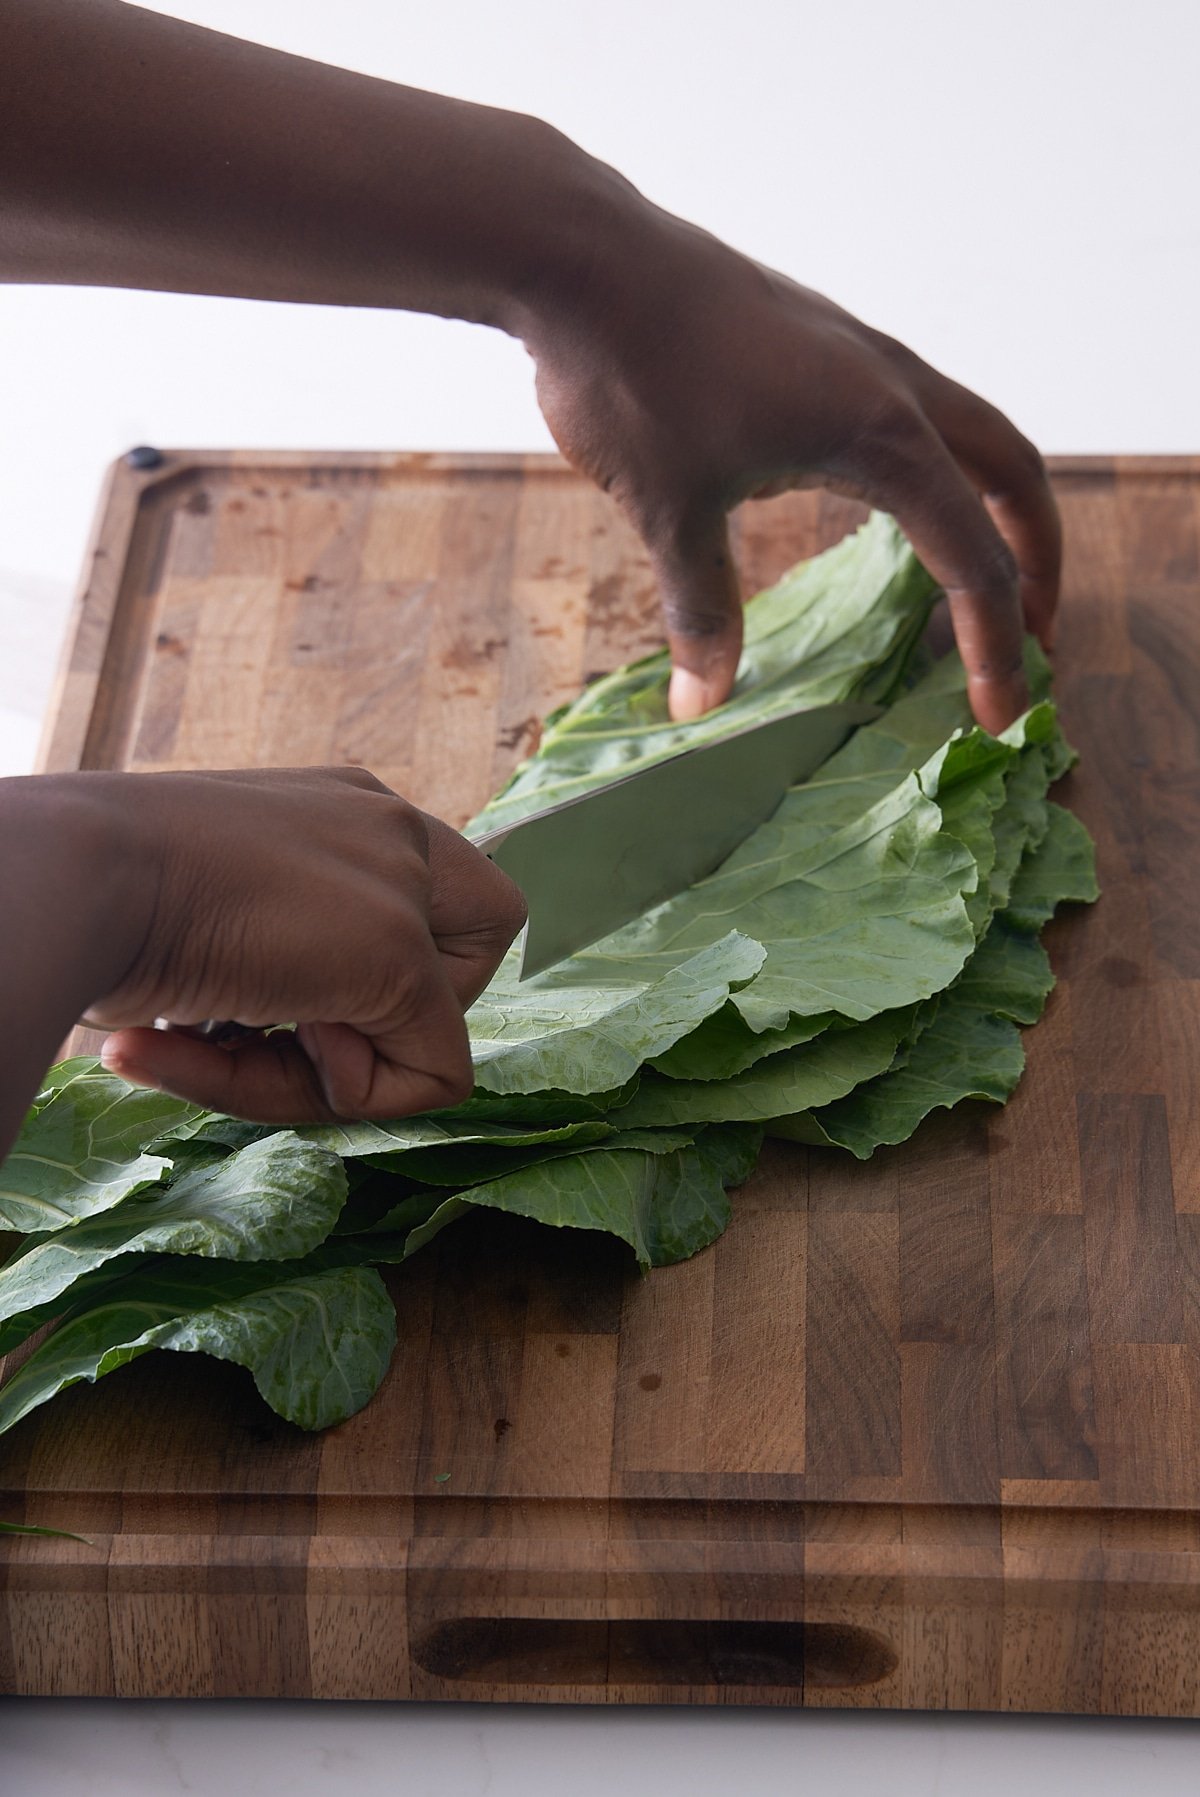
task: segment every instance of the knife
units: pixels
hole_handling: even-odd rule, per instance
[[[529,913],[521,945],[520,980],[527,979],[597,940],[713,872],[776,808],[790,787],[809,776],[840,747],[854,727],[879,717],[883,708],[860,701],[792,712],[656,763],[472,840],[523,889]]]

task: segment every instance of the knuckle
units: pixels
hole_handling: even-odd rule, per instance
[[[394,849],[405,858],[407,878],[411,879],[415,876],[422,889],[428,878],[434,820],[409,802],[395,795],[390,795],[388,822]]]
[[[463,1055],[453,1065],[439,1071],[435,1076],[441,1095],[440,1104],[447,1107],[465,1103],[472,1095],[475,1083],[473,1066],[469,1054],[464,1050]]]
[[[494,867],[494,872],[498,876],[492,902],[492,921],[496,939],[503,938],[506,947],[524,926],[528,917],[528,906],[523,892],[509,876]]]
[[[908,464],[927,457],[930,437],[929,426],[924,416],[908,398],[900,394],[888,393],[874,407],[871,425],[874,435],[889,447],[893,453]]]
[[[1009,497],[1029,494],[1032,488],[1048,485],[1048,474],[1044,458],[1038,448],[1030,440],[1013,430],[1003,469],[997,469],[993,478],[987,482],[989,498],[1002,500]]]
[[[905,490],[922,479],[930,457],[930,427],[920,410],[904,396],[889,390],[863,409],[849,446],[851,471],[866,469],[887,487]]]
[[[668,631],[673,637],[687,637],[715,646],[723,639],[731,637],[735,633],[736,620],[729,610],[708,604],[691,602],[683,597],[669,596],[663,599],[663,613]]]
[[[346,764],[329,770],[332,776],[344,784],[350,785],[367,792],[388,794],[391,790],[366,768],[355,764]]]
[[[870,335],[871,344],[889,367],[906,375],[924,372],[927,366],[917,354],[901,341],[881,331],[871,330]]]
[[[1048,475],[1045,459],[1039,448],[1029,439],[1018,433],[1015,448],[1016,457],[1027,481],[1046,482]]]
[[[723,483],[716,469],[705,466],[707,458],[698,456],[678,468],[670,482],[630,481],[624,491],[613,491],[661,569],[670,570],[676,566],[691,567],[711,543],[715,551],[724,529]]]
[[[994,653],[976,650],[975,664],[968,670],[968,685],[1007,685],[1024,679],[1024,662],[1019,648]]]
[[[987,602],[994,605],[1009,605],[1016,591],[1019,579],[1019,570],[1016,557],[1006,543],[998,541],[981,561],[972,584],[973,589]]]
[[[419,945],[409,942],[410,952],[394,960],[384,987],[388,1011],[392,1016],[409,1020],[420,1017],[432,1010],[436,995],[434,978],[427,959],[432,946],[427,940],[427,932],[422,932],[423,938]]]

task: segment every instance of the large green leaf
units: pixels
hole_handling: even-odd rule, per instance
[[[0,1433],[65,1388],[84,1380],[91,1382],[155,1348],[204,1353],[246,1366],[265,1400],[280,1416],[304,1429],[320,1429],[347,1418],[370,1399],[386,1371],[395,1343],[395,1313],[378,1273],[360,1266],[308,1272],[261,1266],[256,1284],[250,1283],[254,1268],[212,1266],[206,1280],[146,1281],[139,1296],[115,1297],[62,1322],[0,1389]]]
[[[520,981],[518,956],[510,953],[495,980],[469,1014],[477,1081],[490,1092],[529,1093],[548,1088],[589,1093],[623,1085],[651,1057],[660,1053],[725,1003],[733,989],[752,979],[765,960],[762,945],[737,931],[722,929],[692,951],[657,958],[608,948],[613,938],[527,981]]]
[[[539,1085],[592,1091],[659,1057],[730,1002],[752,1033],[786,1029],[802,1016],[864,1018],[913,1003],[944,987],[960,971],[976,939],[964,899],[979,879],[970,849],[941,827],[941,812],[916,773],[909,773],[863,808],[861,782],[848,779],[841,793],[841,827],[833,823],[823,801],[810,819],[809,787],[790,792],[778,810],[715,874],[585,952],[523,983],[511,955],[469,1018],[479,1081],[492,1090],[533,1090]],[[757,971],[749,954],[730,967],[731,945],[753,939]],[[677,1001],[684,981],[689,1009]]]
[[[758,1031],[751,1029],[733,1002],[728,1002],[665,1053],[652,1059],[648,1067],[672,1080],[721,1081],[740,1073],[763,1059],[810,1042],[841,1020],[834,1011],[791,1018],[782,1028]]]
[[[933,1003],[926,1028],[914,1042],[902,1066],[875,1079],[825,1108],[776,1120],[767,1126],[773,1135],[846,1148],[864,1160],[879,1146],[905,1141],[929,1112],[972,1098],[1003,1102],[1014,1090],[1025,1064],[1018,1024],[1031,1025],[1040,1016],[1054,981],[1047,954],[1036,938],[1012,927],[1012,911],[997,916],[960,979]],[[1017,906],[1016,919],[1023,927],[1031,915],[1044,922],[1060,902],[1092,900],[1096,892],[1090,840],[1070,815],[1050,805],[1051,820],[1037,845],[1028,851],[1013,886],[1014,898],[1021,887],[1029,896]]]
[[[406,1259],[446,1226],[476,1208],[491,1208],[532,1218],[552,1226],[597,1230],[616,1235],[632,1247],[643,1269],[685,1259],[716,1238],[728,1224],[729,1206],[724,1189],[744,1179],[756,1161],[761,1134],[756,1129],[707,1129],[692,1144],[662,1155],[625,1148],[574,1156],[525,1170],[450,1197],[409,1235],[404,1251]]]
[[[50,1073],[0,1173],[0,1227],[24,1232],[47,1231],[106,1210],[131,1194],[162,1180],[172,1165],[169,1157],[146,1151],[165,1134],[203,1115],[199,1108],[160,1092],[133,1086],[103,1069],[95,1058],[85,1057],[63,1062]]]
[[[1015,928],[1035,934],[1042,928],[1061,901],[1092,902],[1098,897],[1094,845],[1084,825],[1072,814],[1057,804],[1047,803],[1047,829],[1034,854],[1028,855],[1018,869],[1005,905],[1005,919]]]
[[[829,1030],[813,1043],[759,1061],[745,1071],[724,1081],[677,1081],[647,1075],[631,1103],[613,1116],[624,1127],[670,1126],[684,1123],[762,1121],[827,1104],[889,1068],[912,1027],[913,1009],[881,1015],[853,1028]]]
[[[127,1198],[112,1210],[46,1236],[35,1236],[0,1272],[0,1321],[46,1305],[80,1278],[120,1255],[163,1252],[223,1259],[258,1261],[300,1258],[328,1236],[346,1199],[346,1175],[339,1157],[288,1132],[279,1132],[210,1166],[186,1173],[169,1187]]]
[[[599,1141],[612,1133],[612,1125],[601,1118],[537,1125],[459,1118],[449,1112],[384,1122],[349,1122],[342,1124],[308,1126],[298,1131],[305,1139],[349,1159],[368,1158],[373,1165],[403,1170],[413,1153],[486,1146],[507,1150]]]
[[[605,1128],[603,1136],[578,1138],[566,1141],[545,1141],[517,1149],[485,1144],[412,1151],[407,1156],[385,1157],[380,1163],[371,1158],[369,1164],[422,1185],[461,1188],[491,1180],[523,1168],[573,1154],[603,1152],[631,1147],[652,1153],[666,1153],[690,1143],[695,1131],[684,1129],[621,1129],[616,1120]]]
[[[818,1112],[782,1119],[769,1125],[769,1133],[797,1140],[847,1148],[860,1159],[868,1158],[879,1146],[904,1141],[933,1109],[950,1107],[969,1097],[1003,1102],[1017,1085],[1025,1061],[1018,1028],[1008,1020],[978,1007],[956,989],[941,997],[931,1025],[919,1036],[903,1066],[869,1083],[841,1101]]]

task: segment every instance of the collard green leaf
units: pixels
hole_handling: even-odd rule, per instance
[[[634,1147],[653,1153],[666,1153],[689,1142],[694,1132],[685,1129],[640,1131],[633,1140],[613,1122],[594,1134],[590,1131],[572,1140],[534,1142],[522,1150],[483,1143],[414,1151],[403,1157],[387,1157],[380,1170],[401,1174],[417,1184],[461,1188],[482,1183],[536,1164],[578,1153]]]
[[[497,1122],[539,1131],[566,1123],[604,1118],[613,1109],[628,1101],[637,1087],[640,1073],[614,1088],[582,1094],[552,1089],[541,1089],[529,1094],[510,1093],[494,1094],[479,1086],[468,1101],[452,1110],[437,1113],[439,1122],[461,1121],[475,1124]]]
[[[279,1132],[210,1166],[197,1168],[175,1180],[169,1188],[128,1198],[111,1210],[44,1237],[35,1237],[0,1272],[0,1321],[43,1307],[83,1276],[118,1256],[134,1253],[177,1253],[217,1259],[261,1261],[300,1258],[329,1235],[346,1197],[346,1174],[338,1157],[287,1132]]]
[[[519,960],[510,953],[495,980],[472,1010],[468,1019],[478,1083],[491,1092],[533,1093],[544,1087],[589,1093],[620,1086],[636,1074],[645,1061],[662,1052],[726,1002],[732,990],[753,978],[765,959],[762,945],[737,931],[721,930],[693,949],[659,958],[608,950],[615,937],[523,983],[519,978]]]
[[[1014,928],[1033,934],[1040,930],[1061,902],[1092,902],[1100,895],[1096,877],[1094,845],[1084,825],[1071,813],[1051,801],[1047,805],[1047,828],[1035,851],[1025,857],[1015,875],[1004,913],[1006,921]]]
[[[672,1081],[648,1074],[630,1105],[614,1115],[614,1122],[629,1127],[664,1126],[706,1122],[763,1121],[830,1103],[890,1067],[898,1049],[912,1028],[913,1008],[886,1014],[850,1028],[829,1030],[813,1043],[760,1061],[742,1073],[721,1082]]]
[[[651,1060],[650,1069],[672,1080],[722,1081],[740,1073],[765,1058],[808,1043],[841,1020],[834,1011],[790,1019],[781,1029],[753,1031],[730,1001],[669,1050]]]
[[[959,982],[931,1003],[925,1026],[899,1067],[863,1085],[828,1107],[767,1124],[770,1134],[847,1149],[864,1160],[879,1147],[905,1141],[932,1109],[949,1108],[967,1097],[1003,1103],[1017,1086],[1025,1061],[1017,1024],[1036,1022],[1055,981],[1041,943],[1009,930],[1003,920],[996,919]]]
[[[944,828],[964,842],[976,862],[979,883],[965,901],[977,938],[983,935],[1011,877],[1010,858],[1019,857],[1028,833],[1023,826],[1010,842],[997,840],[998,822],[1008,804],[1010,792],[1028,784],[1028,774],[1019,773],[1020,762],[1027,761],[1035,784],[1044,783],[1045,758],[1042,749],[1056,730],[1053,707],[1043,703],[1024,715],[999,740],[976,728],[949,744],[937,778],[936,792]]]
[[[354,1414],[374,1395],[389,1365],[396,1343],[395,1310],[378,1273],[368,1267],[348,1267],[294,1279],[180,1318],[157,1331],[153,1346],[180,1352],[200,1352],[247,1367],[263,1399],[284,1419],[307,1431],[326,1428]]]
[[[1055,980],[1045,948],[1036,938],[1009,929],[1006,916],[995,919],[976,955],[972,958],[953,991],[978,1009],[1026,1026],[1039,1020]]]
[[[976,939],[964,900],[979,878],[970,850],[942,828],[938,804],[925,794],[919,774],[910,772],[862,809],[862,785],[850,778],[840,793],[841,827],[831,819],[824,790],[812,818],[808,786],[792,790],[778,810],[714,875],[586,951],[530,981],[519,982],[515,957],[508,960],[469,1018],[478,1079],[491,1090],[532,1090],[539,1086],[593,1090],[659,1057],[730,1002],[752,1033],[787,1030],[799,1017],[836,1013],[856,1021],[915,1002],[942,988],[960,971]],[[749,938],[762,966],[728,964],[731,946]],[[676,996],[690,999],[690,1016]]]
[[[595,1142],[612,1133],[612,1125],[600,1118],[536,1125],[495,1121],[462,1119],[447,1112],[386,1122],[350,1122],[343,1124],[307,1126],[298,1132],[306,1140],[346,1158],[368,1158],[373,1166],[404,1171],[413,1153],[486,1146],[509,1150]]]
[[[84,1308],[100,1302],[102,1297],[121,1283],[132,1268],[145,1269],[148,1257],[134,1254],[126,1260],[119,1257],[80,1277],[70,1286],[59,1291],[54,1298],[39,1305],[16,1311],[0,1322],[0,1355],[6,1355],[46,1323],[53,1321],[78,1305]]]
[[[1026,751],[1007,775],[1003,807],[993,820],[994,849],[993,862],[988,881],[988,899],[989,915],[1007,905],[1012,882],[1023,857],[1037,846],[1047,829],[1050,746],[1039,745]]]
[[[107,1210],[131,1194],[161,1181],[171,1168],[169,1157],[146,1151],[172,1128],[202,1114],[198,1107],[156,1091],[133,1086],[105,1071],[94,1058],[82,1057],[59,1064],[48,1077],[9,1156],[0,1169],[0,1227],[23,1232],[46,1231]]]
[[[665,1265],[695,1253],[722,1233],[730,1213],[724,1187],[740,1182],[752,1167],[761,1137],[759,1130],[705,1130],[689,1145],[661,1155],[625,1147],[580,1154],[508,1176],[448,1198],[407,1240],[405,1258],[419,1250],[439,1231],[474,1208],[490,1208],[525,1216],[555,1227],[590,1229],[613,1234],[630,1244],[642,1268]]]
[[[247,1280],[248,1266],[232,1269],[242,1278],[231,1280],[225,1269],[214,1264],[208,1275],[209,1304],[180,1310],[180,1297],[199,1297],[205,1282],[147,1280],[141,1295],[117,1297],[63,1321],[0,1389],[0,1433],[69,1385],[97,1379],[156,1347],[181,1352],[202,1352],[246,1366],[265,1400],[280,1416],[304,1429],[321,1429],[346,1418],[368,1401],[385,1373],[395,1342],[395,1313],[379,1275],[371,1269],[351,1266],[278,1277],[283,1268],[259,1268],[257,1285]],[[236,1296],[224,1296],[230,1285],[242,1288]]]
[[[954,991],[942,997],[931,1025],[916,1042],[904,1066],[873,1081],[832,1107],[769,1125],[769,1133],[797,1140],[846,1148],[860,1159],[867,1159],[879,1146],[904,1142],[931,1111],[973,1098],[1003,1102],[1016,1087],[1025,1061],[1018,1028],[1008,1020],[977,1008]]]

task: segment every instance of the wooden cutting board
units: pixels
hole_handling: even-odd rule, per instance
[[[30,1417],[0,1443],[0,1515],[81,1531],[89,1544],[15,1537],[0,1545],[0,1689],[30,1693],[707,1702],[1200,1714],[1200,645],[1200,460],[1059,462],[1055,472],[1069,543],[1058,682],[1066,726],[1085,756],[1065,793],[1099,840],[1102,903],[1051,928],[1060,986],[1028,1043],[1029,1074],[1007,1110],[965,1106],[864,1167],[835,1154],[776,1146],[738,1197],[729,1233],[692,1262],[642,1281],[617,1245],[493,1216],[445,1234],[395,1279],[401,1342],[386,1386],[364,1413],[321,1437],[305,1437],[267,1413],[242,1372],[201,1358],[151,1357]],[[462,822],[537,740],[539,718],[590,678],[660,641],[655,596],[644,557],[607,502],[550,458],[173,454],[149,471],[118,466],[102,511],[43,759],[48,769],[360,762],[430,809]],[[843,532],[855,509],[811,493],[744,510],[739,556],[751,589]]]

